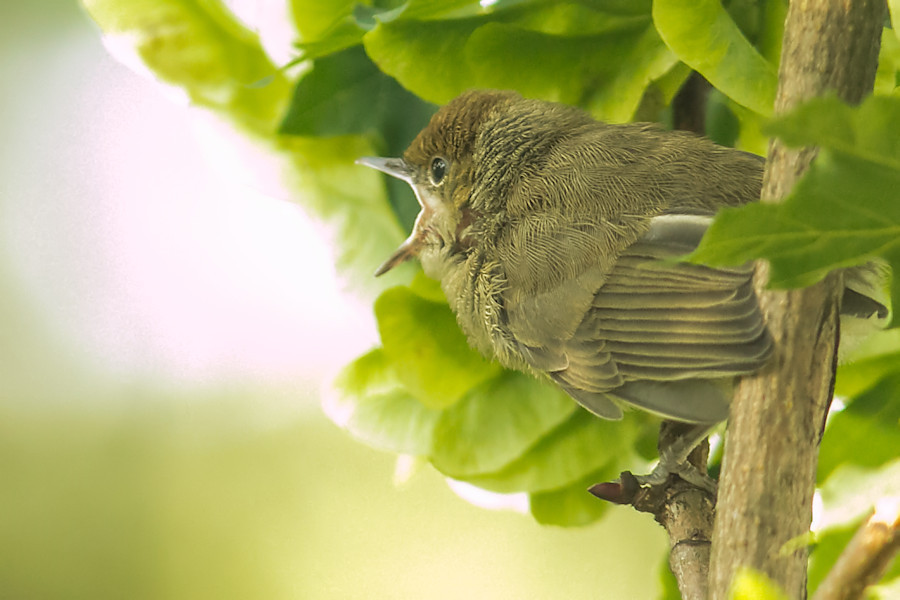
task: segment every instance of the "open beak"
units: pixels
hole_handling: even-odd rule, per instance
[[[424,230],[420,227],[425,211],[425,207],[417,192],[416,197],[423,209],[418,215],[411,234],[385,262],[376,270],[375,275],[377,277],[386,273],[398,265],[416,256],[422,247],[424,240]],[[407,182],[416,191],[413,183],[411,171],[405,161],[401,158],[361,157],[354,162],[358,164],[370,167]]]
[[[403,263],[417,255],[422,245],[421,240],[416,231],[414,230],[412,235],[403,242],[400,246],[374,273],[376,278],[386,273],[398,265]]]

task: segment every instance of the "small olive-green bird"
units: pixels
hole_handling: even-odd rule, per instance
[[[670,260],[694,250],[718,209],[758,200],[765,161],[756,155],[720,146],[690,133],[664,130],[653,124],[608,125],[573,107],[529,99],[507,91],[471,91],[443,106],[400,158],[363,158],[357,161],[410,183],[422,208],[409,237],[378,271],[378,275],[415,256],[427,275],[440,281],[451,307],[471,344],[506,367],[546,374],[578,402],[601,418],[620,419],[623,405],[637,407],[674,420],[710,425],[726,418],[735,377],[758,371],[770,357],[774,346],[753,293],[751,263],[737,268],[714,268]],[[886,307],[851,288],[866,287],[872,277],[862,273],[849,279],[844,311],[866,320],[882,321],[888,316]]]

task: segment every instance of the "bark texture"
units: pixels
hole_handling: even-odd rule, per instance
[[[789,598],[806,598],[807,548],[802,547],[783,552],[787,542],[809,531],[819,440],[832,393],[838,331],[840,275],[835,273],[811,288],[785,292],[763,291],[767,270],[764,265],[757,270],[757,287],[763,311],[776,342],[776,353],[770,365],[760,374],[742,380],[731,408],[720,484],[710,570],[711,598],[724,599],[737,569],[744,566],[761,571],[783,587]],[[793,0],[787,15],[775,112],[785,112],[806,100],[831,91],[849,103],[857,103],[872,90],[885,8],[884,0]],[[788,149],[777,140],[770,145],[761,201],[779,203],[806,169],[817,151],[813,148]]]
[[[669,566],[676,579],[682,600],[706,600],[708,596],[710,546],[713,529],[715,494],[705,486],[699,486],[671,473],[665,480],[657,484],[641,485],[632,473],[624,471],[616,482],[598,483],[588,490],[597,497],[617,504],[630,505],[636,510],[653,514],[656,521],[664,527],[668,535],[670,545]],[[664,421],[661,426],[658,446],[661,456],[685,434],[694,431],[695,427],[687,424]],[[687,461],[697,469],[696,474],[705,474],[709,451],[709,443],[705,439],[687,456]]]

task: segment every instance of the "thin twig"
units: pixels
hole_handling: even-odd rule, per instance
[[[813,596],[813,600],[855,600],[863,597],[864,590],[869,586],[879,581],[893,559],[900,550],[900,498],[895,497],[882,500],[873,513],[855,534]]]

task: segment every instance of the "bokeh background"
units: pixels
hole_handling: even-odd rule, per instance
[[[618,508],[595,526],[576,530],[542,527],[525,514],[476,507],[459,498],[433,470],[423,467],[402,483],[395,483],[395,458],[356,443],[324,417],[320,403],[336,370],[377,341],[371,310],[333,270],[327,232],[309,220],[296,205],[247,185],[224,166],[208,121],[184,101],[116,62],[101,44],[99,32],[74,0],[0,2],[0,543],[0,598],[648,598],[657,596],[665,541],[652,519]]]

